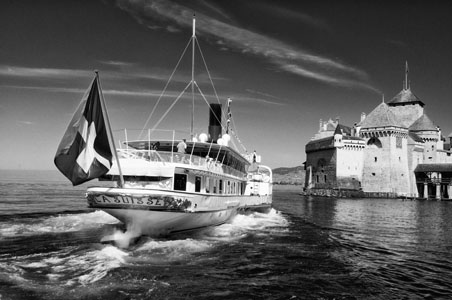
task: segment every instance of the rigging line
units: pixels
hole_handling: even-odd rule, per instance
[[[239,151],[238,148],[235,143],[233,139],[230,140],[233,145],[235,150],[238,151]]]
[[[246,148],[240,140],[236,132],[236,131],[232,129],[231,130],[231,131],[239,144],[240,144],[245,151],[247,154],[248,152]],[[235,125],[234,124],[234,129],[235,129]]]
[[[237,140],[244,150],[247,152],[247,150],[245,146],[243,145],[238,136],[237,131],[237,127],[236,127],[232,113],[231,111],[230,115],[231,125],[232,125],[234,129],[233,131],[231,127],[231,130],[234,134]]]
[[[215,96],[219,104],[220,102],[220,101],[216,90],[212,79],[210,73],[209,68],[208,70],[207,64],[204,58],[204,56],[198,41],[196,39],[196,45],[197,45],[206,70],[211,84],[214,91]]]
[[[207,66],[207,64],[202,51],[199,43],[197,39],[196,40],[196,44],[198,48],[207,73],[214,92],[216,98],[218,103],[221,104],[221,102],[217,93],[215,86],[211,77],[210,72]],[[222,111],[222,117],[224,117],[226,116],[225,112]]]
[[[225,128],[221,122],[215,114],[211,108],[208,102],[208,101],[204,95],[200,88],[196,82],[196,80],[194,83],[198,90],[200,94],[208,106],[210,111],[212,111],[213,114],[215,118],[220,124],[222,128],[222,129],[226,129]]]
[[[220,100],[219,98],[209,70],[201,48],[197,39],[195,41],[197,46],[203,62],[211,84],[216,98],[218,103],[221,104]],[[240,141],[236,133],[235,136],[237,140],[244,150],[247,152],[246,148],[244,146]],[[208,103],[196,82],[195,83],[200,93],[208,105]],[[229,119],[226,113],[222,110],[222,115],[225,119]],[[234,121],[231,114],[231,118],[230,118],[232,125],[236,128]],[[222,129],[226,129],[225,128],[217,118],[222,127]],[[236,149],[238,149],[234,142],[233,144]],[[210,110],[210,105],[209,108]]]
[[[156,128],[174,106],[177,102],[182,96],[191,84],[191,83],[192,82],[188,83],[184,90],[182,91],[171,105],[167,110],[161,117],[153,127],[151,130],[152,131],[154,131]]]
[[[152,117],[159,103],[165,92],[177,69],[189,46],[192,40],[192,38],[190,38],[190,39],[182,53],[178,61],[169,78],[165,85],[165,86],[156,103],[154,106],[141,131],[138,138],[140,139],[144,131]]]

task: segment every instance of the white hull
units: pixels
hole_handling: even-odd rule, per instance
[[[233,218],[238,213],[236,208],[226,209],[226,210],[211,212],[180,212],[158,211],[133,210],[123,209],[103,209],[104,211],[125,223],[127,227],[127,231],[137,236],[143,235],[156,236],[167,235],[173,233],[192,230],[224,224]]]
[[[239,213],[251,210],[265,210],[271,208],[271,196],[218,195],[200,194],[159,190],[104,188],[88,188],[87,196],[90,207],[102,210],[115,217],[126,225],[128,231],[138,236],[143,235],[155,236],[219,225],[227,222]]]

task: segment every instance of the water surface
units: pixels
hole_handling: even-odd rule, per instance
[[[274,196],[274,209],[268,214],[254,214],[236,217],[231,223],[194,233],[161,238],[144,237],[134,245],[124,248],[99,243],[101,237],[115,232],[118,221],[105,213],[88,209],[84,197],[86,187],[98,183],[93,182],[72,188],[60,175],[50,172],[10,172],[0,171],[0,299],[266,299],[452,299],[452,202],[420,201],[407,201],[388,199],[338,199],[301,197],[297,190],[276,190]]]

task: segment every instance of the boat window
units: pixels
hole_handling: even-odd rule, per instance
[[[223,192],[223,180],[219,180],[219,194],[222,194]]]
[[[200,176],[196,176],[195,179],[195,192],[200,192],[201,190],[201,178]]]
[[[175,174],[174,179],[174,190],[179,190],[184,191],[186,190],[187,176],[186,174]]]

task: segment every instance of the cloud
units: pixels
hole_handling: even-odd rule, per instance
[[[33,68],[17,66],[0,65],[0,76],[12,77],[43,78],[63,78],[86,77],[95,73],[84,70],[70,69],[41,68]]]
[[[127,96],[148,98],[152,98],[156,99],[160,97],[168,99],[175,99],[181,94],[181,90],[166,90],[163,96],[161,90],[142,89],[136,90],[132,90],[124,89],[120,90],[112,89],[102,89],[102,94],[110,96]],[[84,88],[69,88],[65,87],[45,86],[34,86],[12,85],[0,85],[0,88],[5,88],[21,90],[31,90],[52,93],[72,93],[79,94],[81,98],[88,87]],[[181,99],[192,100],[191,93],[185,92],[181,97]],[[205,94],[204,96],[209,99],[214,99],[216,95],[210,94]],[[197,95],[198,100],[201,98]],[[239,97],[244,99],[247,97]]]
[[[22,125],[33,125],[37,124],[35,122],[27,121],[18,121],[16,122]]]
[[[323,20],[312,16],[308,14],[288,9],[280,6],[267,3],[262,3],[256,7],[274,16],[278,15],[278,16],[286,19],[288,18],[294,20],[299,21],[311,27],[327,31],[331,31],[330,26]]]
[[[369,77],[364,71],[334,59],[312,53],[306,50],[294,47],[277,39],[233,25],[224,22],[199,13],[197,13],[197,35],[206,37],[213,40],[221,45],[225,44],[230,49],[262,57],[275,66],[280,70],[333,85],[368,89],[375,90],[369,83]],[[191,27],[193,9],[176,3],[172,1],[150,0],[117,0],[117,6],[128,12],[140,23],[149,26],[154,26],[163,22],[169,22],[174,26]],[[304,21],[313,23],[317,22],[317,26],[321,26],[321,22],[304,15]]]
[[[117,81],[123,84],[128,80],[144,79],[162,82],[167,82],[171,74],[172,70],[159,68],[147,69],[130,62],[110,61],[99,61],[103,66],[99,72],[101,78],[106,80]],[[89,79],[94,77],[94,70],[72,69],[46,68],[36,68],[20,66],[0,65],[0,77],[4,77],[12,79],[30,79],[34,81],[39,81],[44,79],[61,80]],[[191,73],[187,73],[179,72],[173,75],[172,82],[181,83],[188,83],[191,79]],[[206,73],[202,73],[197,76],[197,83],[209,83],[210,79]],[[220,80],[226,80],[225,78],[219,77],[214,77],[211,79]]]
[[[282,105],[286,105],[282,103],[284,101],[278,97],[275,96],[270,94],[254,90],[250,89],[246,89],[246,91],[250,93],[255,94],[266,97],[266,98],[270,98],[280,101],[278,102],[273,102],[266,100],[264,100],[268,103]]]

